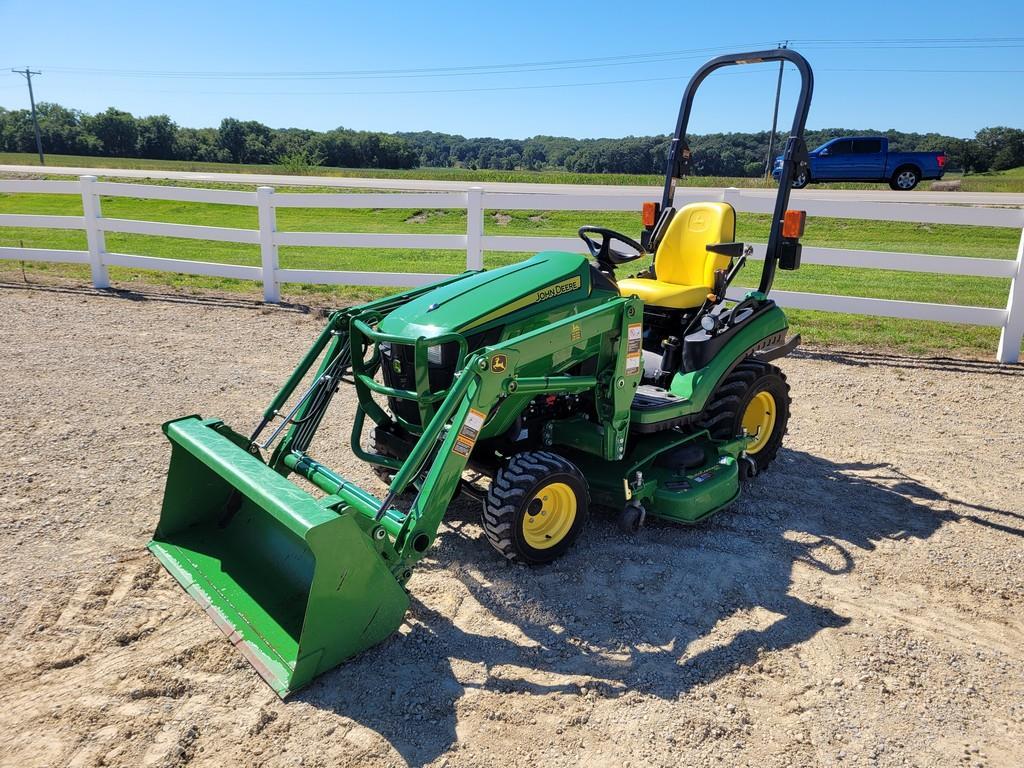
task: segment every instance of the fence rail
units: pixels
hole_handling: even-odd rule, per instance
[[[484,210],[637,210],[648,193],[543,192],[485,192],[477,186],[460,192],[361,193],[275,193],[272,187],[259,187],[256,192],[187,188],[98,181],[95,176],[82,176],[76,181],[0,180],[0,193],[35,193],[81,195],[83,216],[0,214],[0,226],[85,230],[88,250],[0,247],[0,259],[90,264],[93,284],[101,289],[109,286],[108,266],[118,266],[262,281],[265,301],[279,302],[281,282],[395,287],[423,285],[445,276],[441,274],[280,268],[278,254],[279,246],[465,250],[467,269],[482,269],[485,251],[513,252],[552,249],[586,252],[582,242],[572,237],[483,235]],[[996,358],[1002,362],[1018,362],[1024,330],[1024,209],[868,201],[810,200],[800,202],[810,216],[1015,228],[1023,231],[1015,260],[1009,260],[813,247],[803,248],[803,263],[1011,279],[1005,309],[773,290],[773,297],[784,307],[899,318],[941,321],[1002,328]],[[277,208],[371,208],[466,209],[466,234],[398,234],[277,231]],[[107,218],[101,212],[101,196],[183,201],[257,207],[258,229],[246,229]],[[107,252],[104,237],[106,231],[260,245],[260,267],[153,257]],[[677,205],[717,197],[742,212],[771,213],[773,201],[732,188],[719,191],[690,189],[676,191]],[[764,245],[755,245],[753,259],[764,259]]]

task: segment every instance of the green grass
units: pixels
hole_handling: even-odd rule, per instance
[[[959,179],[961,183],[961,190],[968,192],[1000,192],[1017,193],[1024,192],[1024,166],[1008,170],[975,174],[965,176],[961,174],[949,174],[944,178],[948,180]]]
[[[244,164],[63,155],[46,155],[47,165],[57,166],[150,170],[169,170],[230,173],[248,173],[363,178],[445,180],[467,182],[499,182],[660,186],[664,177],[656,174],[628,174],[618,173],[596,174],[573,173],[565,171],[521,171],[474,170],[462,168],[368,169],[313,167],[299,171],[279,165]],[[1007,171],[965,176],[955,173],[946,174],[945,180],[961,179],[962,191],[981,192],[1024,192],[1024,167]],[[710,187],[732,186],[745,188],[774,187],[773,183],[758,178],[708,176],[687,178],[683,186]],[[39,166],[38,158],[35,154],[0,152],[0,164]],[[884,185],[856,183],[832,183],[827,188],[840,189],[887,189]],[[930,182],[924,182],[920,189],[927,189]]]
[[[994,307],[1004,306],[1009,280],[868,269],[806,265],[797,272],[778,272],[777,289]],[[1012,229],[811,218],[803,242],[807,245],[1013,259],[1020,234]],[[995,329],[803,311],[791,313],[794,327],[810,342],[890,347],[917,353],[941,351],[991,356],[999,334]],[[467,215],[461,210],[278,209],[278,228],[287,231],[465,233]],[[281,267],[294,268],[450,273],[464,269],[463,251],[282,247],[280,253]],[[102,212],[109,217],[255,229],[257,225],[256,210],[251,207],[118,198],[102,198]],[[486,234],[557,235],[572,236],[582,223],[598,223],[629,233],[638,230],[638,215],[626,212],[518,211],[488,212],[485,219]],[[106,236],[107,251],[258,266],[258,246],[111,233]],[[252,282],[112,267],[111,276],[115,284],[163,284],[186,290],[218,290],[255,292]],[[2,227],[0,245],[85,250],[85,235],[81,231]],[[77,196],[21,194],[0,196],[0,213],[81,215],[81,200]],[[341,303],[382,295],[386,289],[299,285],[287,285],[283,294],[292,299],[320,297],[324,302]],[[768,216],[740,213],[737,238],[749,242],[766,241]],[[40,273],[88,280],[88,269],[80,266],[36,263],[24,265],[27,279]],[[517,261],[529,254],[487,253],[485,263],[491,267]],[[737,283],[749,286],[758,284],[760,264],[753,261]],[[6,263],[6,279],[21,279],[21,265]]]

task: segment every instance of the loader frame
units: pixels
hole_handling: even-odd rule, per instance
[[[396,629],[409,603],[403,586],[433,542],[475,444],[488,422],[511,398],[549,393],[594,392],[602,417],[597,452],[608,462],[624,458],[632,398],[641,377],[641,368],[632,364],[625,339],[630,325],[642,324],[642,301],[623,297],[463,356],[463,365],[450,386],[441,392],[388,390],[372,379],[377,357],[371,350],[382,338],[372,327],[373,318],[419,294],[413,291],[365,306],[336,312],[266,411],[258,429],[247,439],[219,421],[190,416],[163,425],[174,448],[161,519],[149,548],[282,697],[309,682],[313,677],[380,641]],[[309,444],[350,364],[354,383],[362,396],[351,442],[356,443],[366,414],[385,417],[369,393],[414,399],[431,414],[412,450],[397,469],[385,500],[378,499],[308,455]],[[596,375],[520,376],[520,369],[553,353],[568,353],[595,338],[606,340]],[[258,436],[277,419],[287,430],[266,463],[261,455],[281,429],[261,444]],[[253,553],[265,546],[284,572],[276,577],[264,573]],[[298,404],[286,413],[281,410],[319,359],[317,371]],[[286,480],[291,472],[301,476],[325,495],[318,499]],[[415,483],[419,490],[407,511],[397,508],[394,501]],[[360,452],[383,465],[388,458]]]

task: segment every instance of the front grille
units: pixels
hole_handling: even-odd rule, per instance
[[[405,344],[381,344],[381,364],[383,380],[386,386],[396,389],[415,391],[416,387],[415,380],[414,346]],[[428,379],[431,392],[446,390],[452,384],[458,360],[458,344],[453,342],[441,345],[440,361],[432,363],[428,362]],[[387,397],[388,405],[394,415],[410,423],[421,426],[417,401],[403,398]]]

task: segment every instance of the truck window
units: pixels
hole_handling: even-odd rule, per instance
[[[829,146],[829,153],[833,155],[838,155],[851,154],[852,150],[852,140],[842,140],[836,142]]]
[[[879,154],[882,150],[881,143],[881,139],[861,139],[853,141],[853,154]]]

